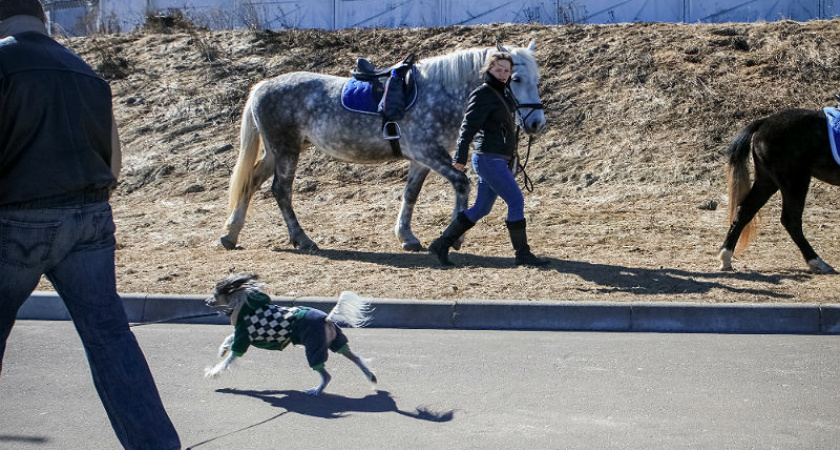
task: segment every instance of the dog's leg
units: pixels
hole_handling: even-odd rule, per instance
[[[331,377],[327,371],[322,366],[314,370],[318,372],[321,377],[321,382],[319,386],[306,390],[305,393],[311,395],[315,396],[320,394],[331,380]]]
[[[349,346],[345,346],[343,349],[338,352],[349,359],[353,362],[359,367],[366,377],[371,383],[375,385],[377,383],[377,379],[375,375],[367,366],[363,360],[359,356],[355,354],[350,350]]]
[[[223,358],[230,348],[231,345],[234,338],[234,334],[231,334],[225,339],[219,348],[218,352],[218,356]]]
[[[231,353],[226,358],[213,367],[205,369],[205,377],[215,377],[217,376],[231,365],[237,357],[237,356]]]

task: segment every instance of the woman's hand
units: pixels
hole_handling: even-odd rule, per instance
[[[466,167],[465,164],[457,163],[458,162],[453,162],[452,164],[455,169],[461,172],[465,172],[466,171]]]

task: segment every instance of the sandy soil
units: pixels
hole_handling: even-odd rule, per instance
[[[207,294],[216,281],[235,271],[256,271],[274,296],[335,296],[348,289],[373,298],[610,301],[738,302],[838,302],[837,277],[812,275],[778,221],[781,200],[776,196],[764,209],[765,225],[756,243],[735,263],[736,273],[719,273],[716,256],[728,227],[724,158],[728,143],[749,121],[790,106],[816,109],[836,104],[832,97],[840,81],[840,21],[741,24],[495,25],[430,29],[254,32],[213,32],[182,26],[151,26],[141,32],[64,40],[111,81],[125,155],[122,181],[112,201],[118,228],[117,279],[120,292]],[[363,167],[334,161],[312,148],[301,159],[293,202],[302,225],[322,251],[303,255],[290,245],[285,225],[266,185],[257,194],[239,243],[244,249],[226,252],[217,243],[227,216],[227,183],[238,152],[238,120],[251,84],[294,69],[346,75],[359,55],[385,66],[413,50],[422,58],[469,47],[493,45],[497,39],[509,45],[524,45],[535,38],[542,70],[541,92],[549,128],[535,143],[528,170],[536,189],[525,196],[530,241],[534,252],[553,261],[546,269],[514,267],[501,204],[469,233],[462,250],[452,255],[457,268],[440,268],[429,254],[404,252],[393,233],[408,164],[404,161]],[[839,265],[837,189],[814,182],[806,209],[805,234],[826,262]],[[412,223],[416,234],[426,246],[447,226],[454,198],[450,186],[434,174],[427,181]]]

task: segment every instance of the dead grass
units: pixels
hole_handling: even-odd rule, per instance
[[[638,24],[569,26],[501,25],[420,29],[262,32],[174,29],[68,40],[68,44],[96,67],[119,57],[121,72],[111,80],[125,153],[124,174],[113,202],[118,226],[117,283],[121,292],[204,293],[230,271],[252,270],[261,274],[277,296],[334,296],[347,289],[378,298],[750,302],[838,302],[834,277],[808,275],[800,255],[778,223],[779,199],[766,206],[764,231],[730,275],[717,272],[716,252],[727,230],[724,155],[729,140],[751,120],[787,107],[820,108],[831,104],[840,79],[840,21],[741,24]],[[306,70],[345,75],[360,55],[384,66],[413,51],[423,58],[466,47],[493,45],[497,39],[515,46],[536,38],[549,130],[535,144],[528,170],[537,190],[525,197],[533,250],[555,261],[549,270],[514,268],[503,222],[503,204],[471,232],[463,249],[452,258],[466,267],[440,270],[428,255],[403,253],[393,233],[407,166],[401,162],[372,166],[348,166],[312,150],[301,159],[294,204],[302,225],[323,250],[317,255],[298,254],[289,244],[284,223],[266,187],[257,194],[240,242],[246,250],[227,252],[216,247],[226,216],[226,185],[238,151],[238,118],[251,84],[287,71]],[[838,196],[829,186],[814,184],[806,211],[806,234],[828,264],[840,265],[836,231]],[[447,224],[454,195],[440,177],[431,176],[415,212],[414,232],[427,245]]]

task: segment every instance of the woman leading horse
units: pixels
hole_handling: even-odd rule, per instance
[[[292,185],[302,149],[310,145],[342,161],[371,164],[401,158],[410,160],[407,181],[395,231],[405,250],[422,251],[422,246],[410,227],[413,210],[424,181],[431,169],[452,183],[456,198],[452,218],[466,207],[469,185],[466,175],[452,166],[450,152],[454,148],[467,97],[481,82],[479,72],[496,48],[464,50],[422,60],[416,63],[418,99],[400,122],[401,132],[400,144],[402,155],[395,155],[388,141],[382,138],[380,117],[350,111],[341,106],[342,89],[349,79],[310,72],[288,73],[259,83],[253,87],[243,112],[240,135],[241,149],[231,178],[229,194],[230,215],[220,242],[227,249],[235,248],[244,223],[250,201],[259,186],[273,176],[272,191],[287,226],[292,244],[305,252],[315,251],[319,248],[306,234],[298,222],[292,206]],[[516,65],[516,77],[509,87],[524,108],[519,110],[525,132],[536,135],[546,124],[538,93],[539,72],[535,57],[535,42],[525,48],[510,48],[509,52]]]

